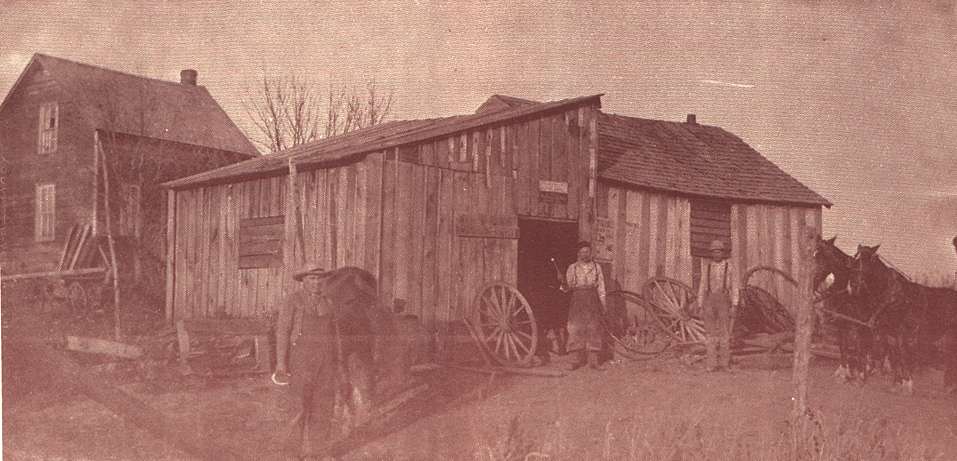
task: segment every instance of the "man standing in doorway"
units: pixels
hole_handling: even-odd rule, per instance
[[[707,336],[705,340],[706,350],[706,366],[708,371],[726,370],[730,369],[730,347],[732,306],[737,304],[737,290],[730,288],[727,256],[723,241],[713,240],[709,246],[710,258],[702,258],[701,269],[701,275],[697,297],[698,303],[702,308]]]
[[[296,456],[305,456],[323,447],[331,439],[335,400],[336,368],[336,331],[333,308],[322,295],[322,278],[324,270],[315,266],[308,266],[292,277],[303,286],[290,294],[281,307],[276,326],[277,364],[274,381],[283,382],[288,378],[293,404],[293,410],[297,413],[292,433],[287,441],[286,449]]]
[[[599,369],[598,355],[602,348],[602,330],[600,317],[604,311],[605,299],[605,286],[601,266],[593,260],[591,244],[587,242],[578,243],[577,261],[568,267],[566,273],[567,288],[572,291],[569,310],[567,351],[577,353],[577,361],[572,366],[572,371],[580,368],[587,363],[592,369]]]

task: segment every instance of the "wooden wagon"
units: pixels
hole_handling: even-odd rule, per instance
[[[658,275],[647,280],[641,293],[618,289],[607,294],[606,312],[602,322],[610,343],[618,354],[634,360],[652,357],[670,348],[701,345],[705,338],[705,329],[695,291],[682,281]],[[539,331],[533,310],[524,296],[514,286],[497,280],[481,287],[475,295],[471,310],[463,318],[475,342],[486,355],[503,366],[528,366],[539,345]],[[750,341],[745,337],[758,333],[777,334],[794,331],[794,321],[789,310],[781,301],[780,289],[797,290],[797,282],[785,271],[769,266],[756,266],[747,271],[740,293],[740,308],[735,312],[734,332],[737,342],[759,348],[765,347],[758,341]]]

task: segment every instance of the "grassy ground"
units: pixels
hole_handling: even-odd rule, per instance
[[[760,360],[742,364],[731,374],[708,374],[677,361],[623,362],[606,366],[602,373],[583,369],[563,378],[497,378],[489,387],[485,378],[460,372],[439,371],[428,377],[433,393],[417,401],[384,430],[367,435],[345,459],[762,459],[790,459],[787,416],[790,408],[790,372],[785,361]],[[881,377],[861,387],[837,383],[830,377],[830,363],[812,367],[812,402],[819,425],[802,459],[957,459],[957,397],[938,394],[940,373],[933,370],[919,377],[917,396],[895,395]],[[60,395],[4,403],[4,459],[186,459],[184,454],[116,417],[95,404],[66,390]],[[151,383],[129,384],[124,387],[186,427],[195,428],[203,437],[264,459],[279,459],[279,443],[284,434],[284,417],[279,410],[283,391],[261,377],[239,379],[181,382],[169,392]]]

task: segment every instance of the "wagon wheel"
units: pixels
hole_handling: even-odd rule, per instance
[[[658,317],[653,314],[653,309],[640,294],[627,291],[614,291],[606,294],[606,311],[603,317],[603,325],[617,353],[627,358],[634,360],[645,359],[658,354],[668,348],[672,340],[672,336],[667,332]]]
[[[472,304],[472,320],[478,331],[478,335],[483,347],[501,364],[507,366],[527,365],[535,354],[538,338],[538,328],[529,304],[522,294],[513,286],[504,282],[495,281],[484,285],[479,291]]]
[[[794,290],[798,289],[798,284],[787,272],[771,266],[754,266],[745,273],[745,281],[742,300],[748,307],[760,312],[768,328],[775,332],[794,331],[795,323],[793,317],[788,309],[780,300],[785,295],[781,291],[788,285]],[[767,288],[757,285],[756,281],[761,278],[772,281]]]
[[[69,284],[67,297],[69,301],[72,312],[85,312],[90,303],[90,298],[89,294],[79,281],[74,281]]]
[[[693,290],[681,281],[665,277],[653,277],[644,285],[644,294],[654,313],[665,329],[673,338],[682,343],[692,343],[703,342],[705,338],[705,331],[700,309],[697,303],[696,296]]]

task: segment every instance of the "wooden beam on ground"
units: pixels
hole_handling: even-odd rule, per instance
[[[104,354],[117,357],[133,359],[140,358],[143,354],[141,347],[95,338],[72,336],[66,336],[67,342],[66,349],[80,352]]]
[[[503,367],[499,366],[479,367],[473,367],[450,364],[440,364],[446,368],[471,372],[475,373],[490,374],[504,373],[522,375],[544,377],[565,377],[567,373],[557,370],[530,368]]]
[[[35,278],[56,277],[64,277],[97,274],[103,273],[106,269],[104,268],[86,268],[88,269],[83,269],[60,271],[40,272],[10,275],[0,278],[3,282],[9,281],[22,280]]]
[[[265,320],[249,319],[230,319],[226,320],[204,319],[191,319],[180,321],[186,331],[191,333],[227,335],[246,335],[255,336],[269,333],[272,327],[271,323]]]
[[[43,362],[50,365],[65,381],[78,385],[80,390],[91,399],[102,405],[125,420],[168,442],[175,447],[191,456],[206,460],[241,460],[248,459],[244,453],[233,450],[229,447],[219,445],[208,437],[203,437],[195,428],[185,427],[182,423],[168,419],[164,415],[133,396],[92,376],[63,354],[41,343],[35,343],[30,346]]]

